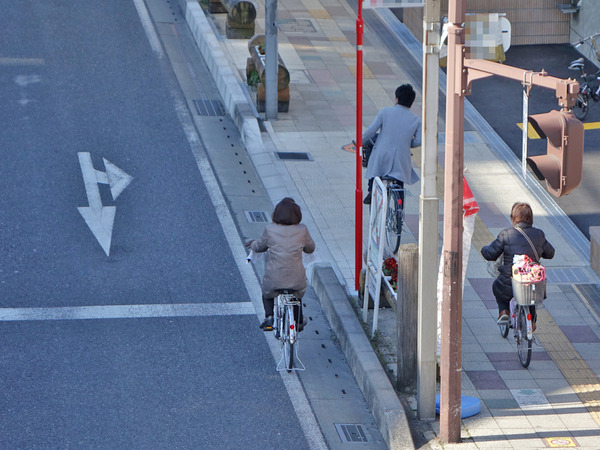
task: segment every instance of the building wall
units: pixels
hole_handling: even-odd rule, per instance
[[[570,32],[570,42],[574,42],[580,39],[600,32],[600,7],[598,0],[582,0],[581,7],[578,13],[572,14]],[[578,48],[588,59],[600,67],[600,63],[594,55],[592,48],[588,44]],[[600,37],[596,37],[596,44],[600,47]]]
[[[570,3],[571,0],[467,0],[467,13],[505,13],[512,26],[511,39],[511,45],[550,44],[565,43],[570,42],[569,20],[571,15],[563,13],[556,7],[556,3]],[[403,11],[404,23],[418,39],[422,41],[423,33],[422,22],[423,18],[423,8],[405,8]],[[448,0],[441,0],[442,17],[448,16]],[[589,3],[588,8],[592,10],[592,4],[599,0],[582,0]],[[596,24],[600,23],[596,14]],[[594,11],[599,15],[599,11]]]

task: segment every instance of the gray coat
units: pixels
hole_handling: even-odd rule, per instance
[[[419,179],[412,167],[411,148],[421,146],[421,122],[419,117],[411,112],[409,108],[396,104],[395,106],[383,108],[377,115],[372,123],[363,134],[361,141],[365,142],[372,137],[381,129],[371,154],[365,176],[369,179],[376,177],[391,176],[407,184],[413,184]]]
[[[306,275],[302,260],[302,254],[315,252],[315,244],[304,224],[292,225],[282,225],[271,223],[266,226],[262,236],[251,243],[251,249],[255,252],[264,252],[268,250],[266,257],[267,263],[262,285],[263,297],[272,298],[277,295],[276,289],[291,289],[295,291],[297,296],[301,298],[304,294],[306,289]]]

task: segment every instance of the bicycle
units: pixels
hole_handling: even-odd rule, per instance
[[[510,315],[509,322],[499,323],[500,334],[505,339],[508,335],[509,328],[513,327],[515,341],[517,346],[517,352],[522,366],[526,368],[529,366],[532,354],[533,332],[533,322],[530,307],[536,305],[542,305],[544,300],[546,291],[545,287],[546,279],[535,282],[522,282],[512,278],[513,293],[514,297],[510,302]]]
[[[389,250],[396,255],[400,245],[402,230],[404,222],[404,205],[405,191],[400,181],[394,178],[387,176],[380,178],[386,186],[387,206],[385,226],[386,232],[386,240]]]
[[[276,339],[281,340],[281,359],[275,369],[279,371],[287,370],[289,373],[293,371],[304,371],[306,368],[298,356],[298,334],[300,330],[297,323],[296,316],[300,316],[300,312],[302,307],[301,300],[294,297],[293,290],[287,289],[281,289],[275,300],[273,333]],[[295,314],[295,309],[299,312]]]
[[[580,77],[583,81],[580,85],[578,96],[572,111],[579,120],[584,120],[588,113],[591,99],[596,102],[600,101],[600,69],[592,75],[587,75],[585,69],[584,63],[585,59],[583,57],[571,62],[569,66],[570,70],[580,70]],[[596,37],[600,36],[600,33],[596,33],[572,44],[576,49],[587,42],[593,49],[597,60],[600,62],[600,51],[595,41]]]

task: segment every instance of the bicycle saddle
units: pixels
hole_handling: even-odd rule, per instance
[[[571,70],[583,70],[584,66],[584,58],[580,58],[576,60],[575,60],[570,63],[569,68]]]
[[[386,176],[388,175],[381,177],[381,180],[384,181],[389,181],[393,182],[400,183],[400,180],[398,180],[390,176]]]
[[[291,289],[277,289],[276,291],[281,294],[293,294],[295,290]]]

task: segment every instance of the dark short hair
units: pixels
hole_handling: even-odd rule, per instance
[[[520,223],[526,223],[533,226],[533,213],[531,208],[529,204],[521,202],[517,202],[513,204],[511,211],[511,220],[513,225]]]
[[[294,200],[290,197],[286,197],[279,202],[276,206],[273,212],[272,217],[272,222],[281,225],[295,225],[300,223],[302,219],[302,214],[300,206],[296,204]]]
[[[396,89],[395,94],[398,104],[410,108],[412,105],[416,97],[416,94],[413,88],[410,84],[403,84]]]

